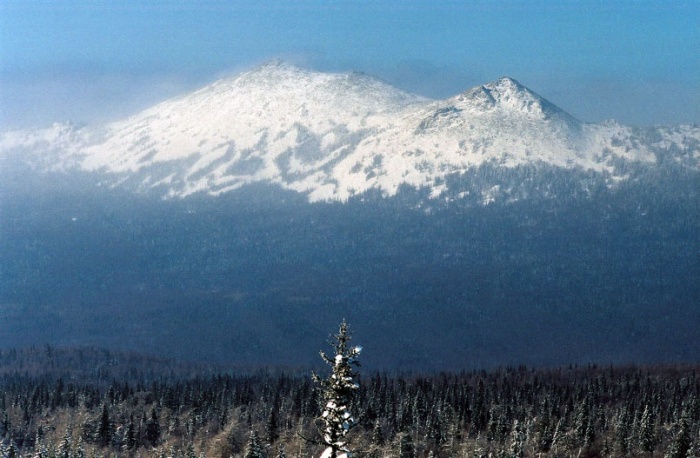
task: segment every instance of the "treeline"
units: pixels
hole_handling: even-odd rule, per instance
[[[131,383],[149,383],[154,380],[175,380],[191,378],[208,373],[219,373],[227,370],[224,366],[183,361],[157,357],[131,351],[122,351],[82,346],[76,347],[63,347],[46,344],[45,345],[22,348],[0,349],[0,377],[7,376],[37,379],[70,381],[75,380],[106,388],[115,380],[127,380]]]
[[[352,409],[360,424],[351,431],[349,442],[357,457],[527,457],[610,456],[683,457],[700,456],[700,381],[697,366],[649,367],[592,367],[537,370],[522,368],[415,376],[365,374],[360,381],[360,389]],[[317,457],[323,448],[313,442],[318,436],[315,421],[320,412],[317,389],[308,373],[275,373],[260,371],[244,375],[229,373],[182,379],[163,376],[144,383],[145,377],[124,378],[102,386],[95,382],[6,372],[0,379],[0,433],[3,457],[75,458],[120,456],[189,457]]]

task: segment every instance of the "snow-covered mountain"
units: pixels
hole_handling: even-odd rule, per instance
[[[508,77],[442,100],[430,100],[403,92],[364,74],[317,74],[276,61],[108,125],[78,127],[60,123],[48,129],[0,133],[0,310],[5,327],[0,326],[0,348],[47,344],[133,349],[164,355],[241,364],[312,364],[319,335],[345,318],[358,325],[364,343],[386,369],[447,369],[522,364],[693,362],[700,360],[700,284],[697,280],[700,269],[700,127],[690,126],[638,128],[610,122],[599,125],[583,123]]]
[[[362,73],[332,74],[314,72],[276,61],[233,78],[221,80],[190,94],[162,103],[129,118],[103,126],[78,128],[68,125],[56,125],[48,129],[6,133],[0,136],[0,156],[20,155],[39,169],[99,171],[105,184],[127,186],[171,197],[182,197],[201,192],[217,195],[253,182],[267,182],[307,194],[310,201],[343,200],[371,189],[378,189],[385,195],[394,195],[402,184],[429,189],[431,197],[438,198],[447,190],[445,178],[488,162],[508,167],[535,163],[600,172],[611,182],[626,178],[624,163],[655,164],[662,155],[693,169],[700,168],[700,126],[633,128],[611,122],[600,125],[583,123],[512,79],[506,77],[443,100],[431,100],[409,94]]]

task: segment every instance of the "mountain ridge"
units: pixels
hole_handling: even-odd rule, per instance
[[[100,173],[103,185],[118,186],[128,183],[136,190],[174,198],[200,193],[218,195],[254,182],[266,182],[307,195],[310,201],[344,200],[373,189],[391,197],[403,185],[429,190],[431,198],[446,198],[445,178],[491,162],[506,167],[540,162],[562,168],[578,168],[602,174],[612,184],[628,177],[620,163],[655,165],[662,154],[696,170],[700,163],[700,126],[634,128],[611,123],[597,125],[582,122],[513,79],[506,76],[443,100],[432,100],[401,91],[379,80],[360,73],[324,73],[307,70],[279,61],[274,61],[234,77],[220,80],[192,93],[166,101],[123,120],[102,126],[73,128],[57,125],[43,131],[4,133],[0,138],[0,153],[4,156],[19,152],[33,160],[37,167],[52,170],[79,170]]]

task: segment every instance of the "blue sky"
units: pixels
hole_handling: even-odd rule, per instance
[[[700,123],[700,1],[443,1],[255,1],[61,1],[3,0],[0,4],[0,129],[50,124],[54,121],[101,122],[127,115],[160,101],[278,57],[321,71],[362,71],[379,77],[403,89],[433,97],[450,96],[505,75],[513,77],[578,118],[592,123],[611,118],[630,124]]]

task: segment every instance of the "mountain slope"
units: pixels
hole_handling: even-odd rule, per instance
[[[40,144],[43,156],[35,160],[44,167],[102,172],[105,184],[120,184],[170,197],[182,197],[201,192],[217,195],[253,182],[268,182],[308,195],[309,200],[344,200],[374,188],[386,195],[394,195],[402,185],[428,189],[432,197],[446,196],[445,178],[489,162],[509,167],[537,163],[595,171],[613,182],[627,176],[620,163],[655,164],[661,155],[669,155],[695,169],[700,161],[700,129],[696,126],[638,129],[613,124],[595,125],[582,123],[512,79],[506,77],[445,100],[429,100],[403,92],[363,74],[328,74],[312,72],[276,61],[233,78],[222,80],[191,94],[165,102],[125,120],[97,128],[69,129],[59,126],[44,132],[4,134],[0,140],[0,152],[36,150]]]

